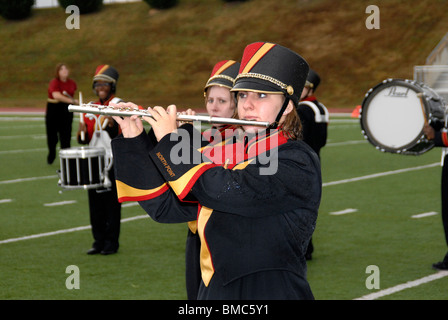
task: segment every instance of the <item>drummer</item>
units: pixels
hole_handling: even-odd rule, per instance
[[[89,189],[88,192],[90,219],[94,241],[91,248],[86,253],[90,255],[97,254],[107,255],[117,253],[119,246],[119,241],[121,214],[121,205],[118,201],[113,166],[108,173],[108,177],[112,184],[110,187],[103,187],[96,189]],[[93,79],[93,89],[99,100],[94,103],[108,106],[111,101],[118,102],[122,100],[115,96],[119,74],[114,67],[107,65],[100,65],[96,69]],[[116,137],[119,132],[119,125],[109,116],[102,116],[98,117],[91,114],[80,114],[84,121],[80,123],[77,135],[79,144],[87,144],[92,143],[92,138],[100,125],[104,130],[103,134],[107,134],[112,138]],[[110,144],[110,140],[103,143]]]
[[[143,132],[143,124],[137,116],[123,118],[115,117],[124,133],[112,141],[117,177],[117,184],[124,199],[140,198],[140,204],[154,220],[161,222],[183,222],[198,218],[198,230],[201,240],[201,273],[202,279],[198,299],[314,299],[306,277],[306,261],[304,255],[315,225],[321,194],[321,177],[318,157],[307,144],[300,140],[300,121],[295,110],[308,73],[308,65],[302,57],[287,48],[271,43],[258,42],[246,47],[239,72],[232,90],[238,98],[237,106],[240,119],[272,122],[271,130],[265,130],[257,126],[243,126],[243,134],[215,148],[230,149],[235,152],[234,158],[221,165],[206,161],[175,164],[174,151],[177,145],[176,107],[172,105],[165,109],[158,107],[147,109],[154,118],[144,117],[151,125],[159,142],[155,148],[148,152],[147,136]],[[264,167],[260,159],[265,153],[275,154],[278,162],[277,171],[262,175]],[[197,158],[197,150],[191,147],[190,158]],[[194,205],[186,200],[196,199],[200,205]],[[137,107],[131,103],[122,103],[123,107]],[[239,157],[243,160],[237,163],[231,161]]]

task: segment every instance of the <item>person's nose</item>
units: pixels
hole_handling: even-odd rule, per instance
[[[254,107],[254,101],[253,96],[249,94],[244,100],[243,103],[243,109],[248,110],[252,110]]]

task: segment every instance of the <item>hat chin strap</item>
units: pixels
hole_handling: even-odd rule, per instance
[[[279,113],[278,114],[275,120],[269,127],[269,129],[277,129],[279,124],[279,122],[281,118],[289,103],[290,99],[289,97],[286,97],[284,102]]]

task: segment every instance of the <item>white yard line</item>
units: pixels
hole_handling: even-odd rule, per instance
[[[350,145],[359,144],[363,144],[367,143],[367,140],[351,140],[349,141],[340,142],[328,143],[324,146],[326,147],[339,146]]]
[[[58,202],[48,203],[42,204],[47,207],[59,206],[71,204],[74,204],[78,201],[74,200],[69,200],[65,201],[62,201]]]
[[[353,300],[372,300],[380,298],[400,291],[418,286],[432,281],[440,279],[448,276],[448,271],[440,271],[436,273],[416,280],[405,282],[407,283],[400,284],[393,287],[375,292],[355,299]]]
[[[23,153],[28,152],[37,152],[48,151],[48,149],[46,148],[37,148],[35,149],[26,149],[12,150],[8,150],[0,151],[0,155],[9,154]]]
[[[373,174],[347,179],[346,179],[324,183],[323,182],[323,187],[353,182],[370,179],[380,177],[386,176],[394,174],[406,173],[407,172],[425,169],[433,167],[440,166],[440,162],[436,162],[436,163],[420,166],[390,171]]]
[[[90,224],[89,226],[84,226],[66,229],[59,230],[50,232],[42,233],[26,236],[16,238],[12,238],[4,240],[0,240],[0,244],[4,244],[9,243],[33,239],[49,236],[68,233],[73,232],[86,230],[91,228]],[[128,218],[121,219],[121,223],[137,220],[150,217],[147,215],[139,215],[141,216],[136,216]]]
[[[44,134],[36,134],[32,135],[23,135],[5,136],[0,136],[0,139],[8,140],[15,139],[46,139],[46,135]]]
[[[412,215],[411,218],[417,219],[426,217],[433,216],[438,214],[438,212],[431,211],[433,212],[429,212],[418,214]]]
[[[0,185],[5,184],[17,183],[33,181],[48,179],[55,179],[59,177],[56,175],[52,175],[50,176],[35,177],[25,178],[21,178],[17,179],[0,181]]]
[[[358,211],[357,209],[349,208],[346,209],[338,211],[328,213],[331,215],[342,215],[350,213],[353,213]]]

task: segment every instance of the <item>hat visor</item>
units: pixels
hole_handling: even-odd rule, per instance
[[[116,82],[116,80],[109,76],[102,74],[98,75],[97,75],[93,77],[93,81],[95,82],[96,81],[102,81],[114,83]]]
[[[206,89],[212,86],[218,86],[225,87],[229,89],[230,89],[233,87],[233,83],[224,79],[215,79],[211,81],[204,87],[204,90],[208,90]]]
[[[279,87],[267,81],[266,81],[259,79],[238,79],[238,80],[235,84],[231,90],[232,92],[241,91],[249,91],[266,93],[275,94],[284,94],[285,92]]]

